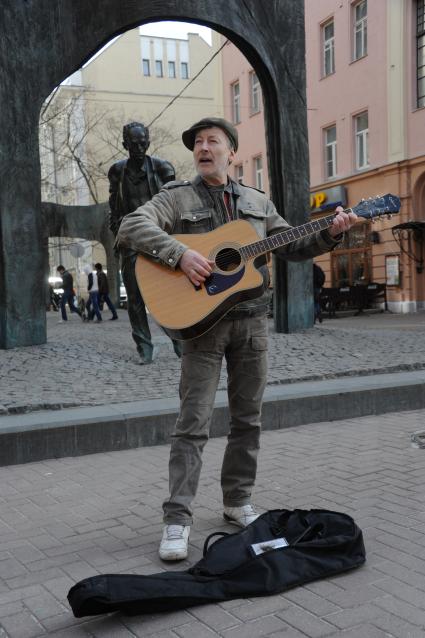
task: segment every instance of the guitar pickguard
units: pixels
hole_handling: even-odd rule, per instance
[[[245,271],[244,266],[239,270],[231,274],[212,273],[212,275],[206,279],[204,285],[208,295],[215,295],[224,291],[230,288],[240,281],[244,275]]]

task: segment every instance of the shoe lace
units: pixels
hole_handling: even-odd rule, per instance
[[[178,540],[183,539],[184,526],[180,525],[171,525],[167,526],[167,539],[170,540]]]

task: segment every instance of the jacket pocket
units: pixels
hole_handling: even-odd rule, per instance
[[[180,219],[183,233],[193,234],[207,232],[212,230],[211,219],[211,211],[208,209],[199,209],[197,210],[193,210],[181,213]]]

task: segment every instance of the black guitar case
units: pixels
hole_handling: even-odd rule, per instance
[[[210,535],[205,541],[203,558],[188,570],[179,572],[164,572],[151,575],[99,575],[82,580],[72,587],[68,594],[68,601],[76,617],[101,614],[119,610],[127,614],[139,614],[175,610],[195,605],[222,601],[231,599],[276,594],[298,585],[334,575],[362,565],[365,561],[365,550],[362,533],[351,517],[345,514],[326,510],[273,510],[265,513],[247,527],[236,533],[230,534],[220,532]],[[222,537],[211,544],[210,539],[217,535]]]

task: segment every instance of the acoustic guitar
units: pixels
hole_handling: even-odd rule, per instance
[[[207,233],[174,235],[175,238],[215,263],[212,273],[200,287],[194,286],[180,268],[173,270],[147,257],[139,255],[136,262],[136,275],[139,288],[149,312],[172,338],[182,340],[196,338],[207,331],[238,303],[261,296],[265,289],[262,275],[257,269],[255,259],[276,249],[330,227],[336,215],[332,214],[260,239],[255,229],[247,220],[235,220]],[[352,211],[362,218],[371,219],[396,213],[400,210],[400,198],[390,194],[365,200],[345,212]]]

